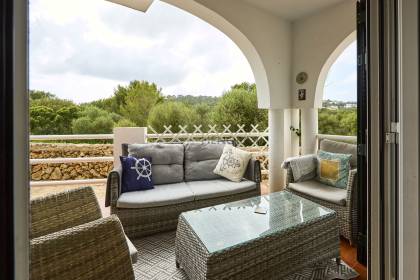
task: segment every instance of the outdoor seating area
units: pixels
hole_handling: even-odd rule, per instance
[[[343,221],[347,217],[345,211],[330,206],[332,197],[339,196],[333,192],[323,200],[318,196],[329,192],[330,186],[325,186],[326,191],[314,186],[312,192],[305,192],[305,187],[293,186],[310,182],[315,185],[317,181],[307,176],[303,176],[307,181],[294,181],[291,161],[301,160],[309,156],[287,159],[289,182],[286,190],[265,195],[261,194],[261,173],[259,160],[250,158],[245,166],[239,181],[233,181],[215,173],[220,162],[226,161],[226,168],[238,169],[238,154],[230,142],[187,142],[181,143],[122,144],[121,164],[127,156],[136,160],[129,169],[123,164],[109,174],[106,190],[105,205],[111,208],[111,216],[103,218],[97,197],[90,186],[31,200],[31,267],[32,279],[62,279],[63,275],[69,279],[77,279],[80,275],[89,274],[91,279],[102,279],[104,274],[115,279],[310,279],[314,273],[321,273],[323,278],[353,279],[359,274],[340,258],[340,234],[351,241],[352,232],[348,233],[349,220]],[[127,191],[127,175],[131,170],[138,179],[153,180],[153,188]],[[323,139],[320,144],[320,150],[334,152],[353,152],[351,145]],[[140,159],[148,159],[149,163],[139,168]],[[349,191],[341,191],[352,193],[353,176],[348,183]],[[344,206],[350,201],[344,196]],[[224,157],[227,150],[229,158]]]

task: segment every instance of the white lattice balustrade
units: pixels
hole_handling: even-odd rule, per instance
[[[236,129],[228,125],[223,125],[221,128],[216,125],[209,125],[206,131],[201,124],[192,126],[184,125],[179,125],[178,129],[174,129],[171,125],[167,126],[165,124],[163,132],[158,132],[152,127],[148,127],[148,132],[146,136],[148,142],[156,142],[171,143],[191,141],[222,141],[231,140],[235,142],[236,146],[251,152],[255,158],[260,159],[262,171],[266,175],[268,171],[268,128],[260,130],[258,125],[251,125],[251,129],[246,132],[245,125],[237,125]]]

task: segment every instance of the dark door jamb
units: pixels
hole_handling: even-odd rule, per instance
[[[0,263],[0,278],[5,279],[14,279],[14,230],[13,173],[13,93],[14,89],[13,85],[14,77],[13,54],[14,48],[13,41],[13,4],[14,0],[2,0],[0,3],[0,35],[1,39],[0,44],[0,181],[0,223],[1,227],[0,234],[0,245],[2,257]]]

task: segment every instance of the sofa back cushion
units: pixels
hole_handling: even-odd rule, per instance
[[[221,177],[213,172],[223,152],[223,149],[225,145],[224,143],[216,143],[194,142],[187,142],[184,144],[185,150],[185,181],[209,180],[216,179],[220,179]]]
[[[357,146],[358,145],[341,142],[334,141],[326,139],[322,139],[324,140],[321,140],[319,149],[326,152],[334,153],[347,154],[351,154],[352,156],[350,160],[350,164],[352,169],[357,168]]]
[[[134,144],[128,145],[128,154],[138,158],[151,157],[152,163],[153,183],[156,185],[182,182],[184,177],[184,168],[183,164],[184,160],[184,146],[181,144],[174,144],[153,143],[149,144]]]

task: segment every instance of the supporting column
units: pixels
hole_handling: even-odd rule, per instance
[[[284,109],[269,109],[269,192],[281,191],[284,187],[284,172],[281,166],[284,159]]]
[[[301,117],[302,139],[302,155],[315,153],[317,149],[317,141],[316,136],[318,132],[318,108],[301,108]]]
[[[120,161],[119,156],[122,155],[122,144],[126,143],[127,144],[142,144],[146,143],[147,127],[118,127],[114,129],[113,153],[114,155],[114,168],[120,166]]]

